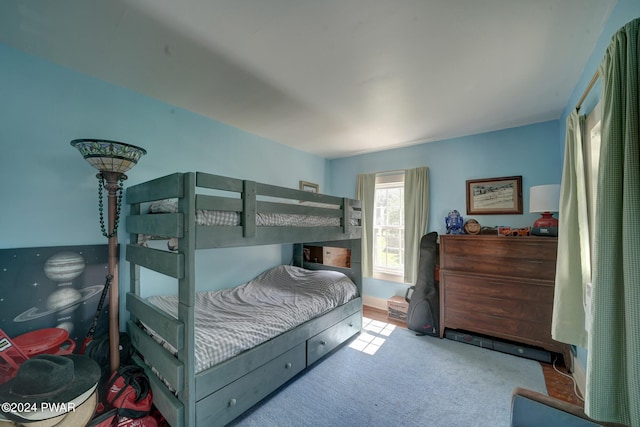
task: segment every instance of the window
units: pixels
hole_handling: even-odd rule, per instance
[[[376,177],[374,207],[373,238],[373,276],[380,279],[403,282],[405,253],[404,244],[404,172],[381,174]]]
[[[596,207],[597,186],[599,165],[601,138],[601,100],[586,117],[583,139],[583,149],[585,169],[585,179],[587,198],[587,206],[589,222],[590,253],[592,261],[594,259]],[[590,320],[592,284],[590,280],[586,286],[584,298],[585,314],[585,330],[590,333],[591,318]]]
[[[592,111],[586,117],[584,137],[584,157],[586,181],[587,205],[590,228],[589,232],[592,251],[595,239],[595,223],[596,195],[600,149],[601,115],[601,102],[598,102]]]

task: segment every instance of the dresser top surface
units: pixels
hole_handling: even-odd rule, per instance
[[[505,241],[548,242],[557,242],[557,237],[545,236],[510,236],[488,235],[468,235],[441,235],[439,236],[441,240],[455,239],[458,240],[481,241],[492,241],[494,240]]]

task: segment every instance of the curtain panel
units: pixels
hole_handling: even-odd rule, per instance
[[[375,189],[375,183],[376,173],[358,174],[357,180],[356,198],[362,201],[362,225],[361,251],[362,258],[361,263],[362,273],[364,277],[371,277],[373,270],[373,225],[374,211]]]
[[[419,167],[421,168],[410,169],[405,171],[405,217],[404,221],[405,227],[405,250],[404,279],[405,283],[415,283],[417,279],[420,250],[420,242],[422,237],[426,232],[428,224],[429,198],[429,180],[427,167]]]
[[[582,133],[585,118],[574,111],[567,118],[564,164],[561,183],[555,289],[552,323],[552,338],[558,341],[587,348],[587,334],[585,328],[585,314],[583,302],[587,283],[591,281],[589,227]]]
[[[596,222],[594,250],[591,324],[588,343],[587,382],[585,401],[585,412],[596,420],[619,422],[635,427],[640,426],[640,128],[640,66],[638,58],[640,54],[640,19],[635,19],[624,26],[614,35],[599,69],[602,82],[602,122],[601,145],[597,194]]]

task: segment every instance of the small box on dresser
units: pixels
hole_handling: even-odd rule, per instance
[[[540,348],[563,355],[567,368],[571,367],[570,349],[568,345],[551,339],[551,326],[555,280],[557,241],[555,237],[468,235],[440,235],[440,337],[444,336],[446,328],[474,332],[496,338]]]

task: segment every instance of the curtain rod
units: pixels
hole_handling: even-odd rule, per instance
[[[583,102],[590,91],[599,77],[599,70],[597,70],[588,85],[581,97],[576,106],[576,110],[579,110]]]

